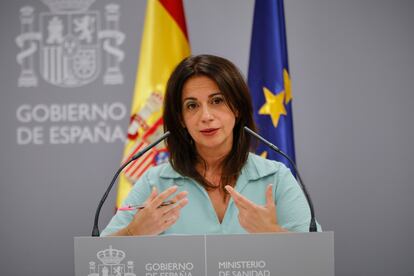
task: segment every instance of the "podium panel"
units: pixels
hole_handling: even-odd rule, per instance
[[[271,234],[226,235],[162,236],[127,237],[75,237],[74,241],[75,251],[75,276],[204,276],[271,276],[275,275],[288,276],[307,276],[311,275],[320,276],[334,276],[334,251],[333,232],[323,232],[321,233],[293,233]]]

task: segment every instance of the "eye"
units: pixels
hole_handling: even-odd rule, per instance
[[[211,100],[211,103],[214,104],[220,104],[224,102],[224,98],[221,96],[216,96],[217,97],[213,97]]]
[[[193,109],[197,108],[197,103],[193,102],[188,102],[185,104],[185,108],[188,110],[195,110]]]

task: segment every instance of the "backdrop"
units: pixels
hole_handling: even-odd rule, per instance
[[[2,275],[73,275],[73,237],[90,235],[95,207],[121,160],[124,134],[129,120],[129,109],[135,78],[146,2],[133,0],[98,0],[83,9],[92,22],[86,22],[84,18],[54,17],[56,1],[12,0],[0,2],[0,90],[0,226],[1,252],[0,264]],[[413,195],[414,135],[414,95],[412,87],[414,68],[413,2],[401,0],[330,1],[326,0],[285,0],[288,46],[292,84],[295,137],[298,164],[314,202],[318,219],[325,229],[335,231],[335,251],[336,275],[414,275],[413,258],[414,203],[411,199]],[[221,55],[235,62],[243,72],[247,73],[254,1],[186,0],[185,4],[187,24],[193,54],[208,53]],[[82,63],[75,59],[59,60],[59,50],[46,46],[60,40],[59,32],[82,31],[87,23],[94,27],[93,32],[84,32],[84,56],[94,62]],[[115,189],[102,211],[101,228],[108,222],[114,210]],[[69,20],[78,22],[68,30]],[[65,71],[70,62],[73,70]]]

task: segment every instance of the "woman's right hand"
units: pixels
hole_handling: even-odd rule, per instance
[[[138,210],[130,224],[126,228],[126,232],[130,235],[157,235],[165,231],[177,221],[179,217],[180,211],[188,202],[186,191],[181,192],[171,199],[175,204],[164,206],[160,205],[177,191],[177,186],[173,186],[158,194],[156,187],[153,187],[152,191],[145,203],[145,208]]]

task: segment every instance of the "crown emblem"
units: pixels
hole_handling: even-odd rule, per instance
[[[104,264],[109,265],[115,265],[120,264],[123,259],[125,258],[125,254],[123,251],[111,248],[113,247],[111,246],[109,246],[109,248],[98,252],[97,254],[97,258]]]
[[[60,12],[84,12],[88,10],[91,5],[96,0],[41,0],[42,2],[48,6],[51,11],[55,13]]]

